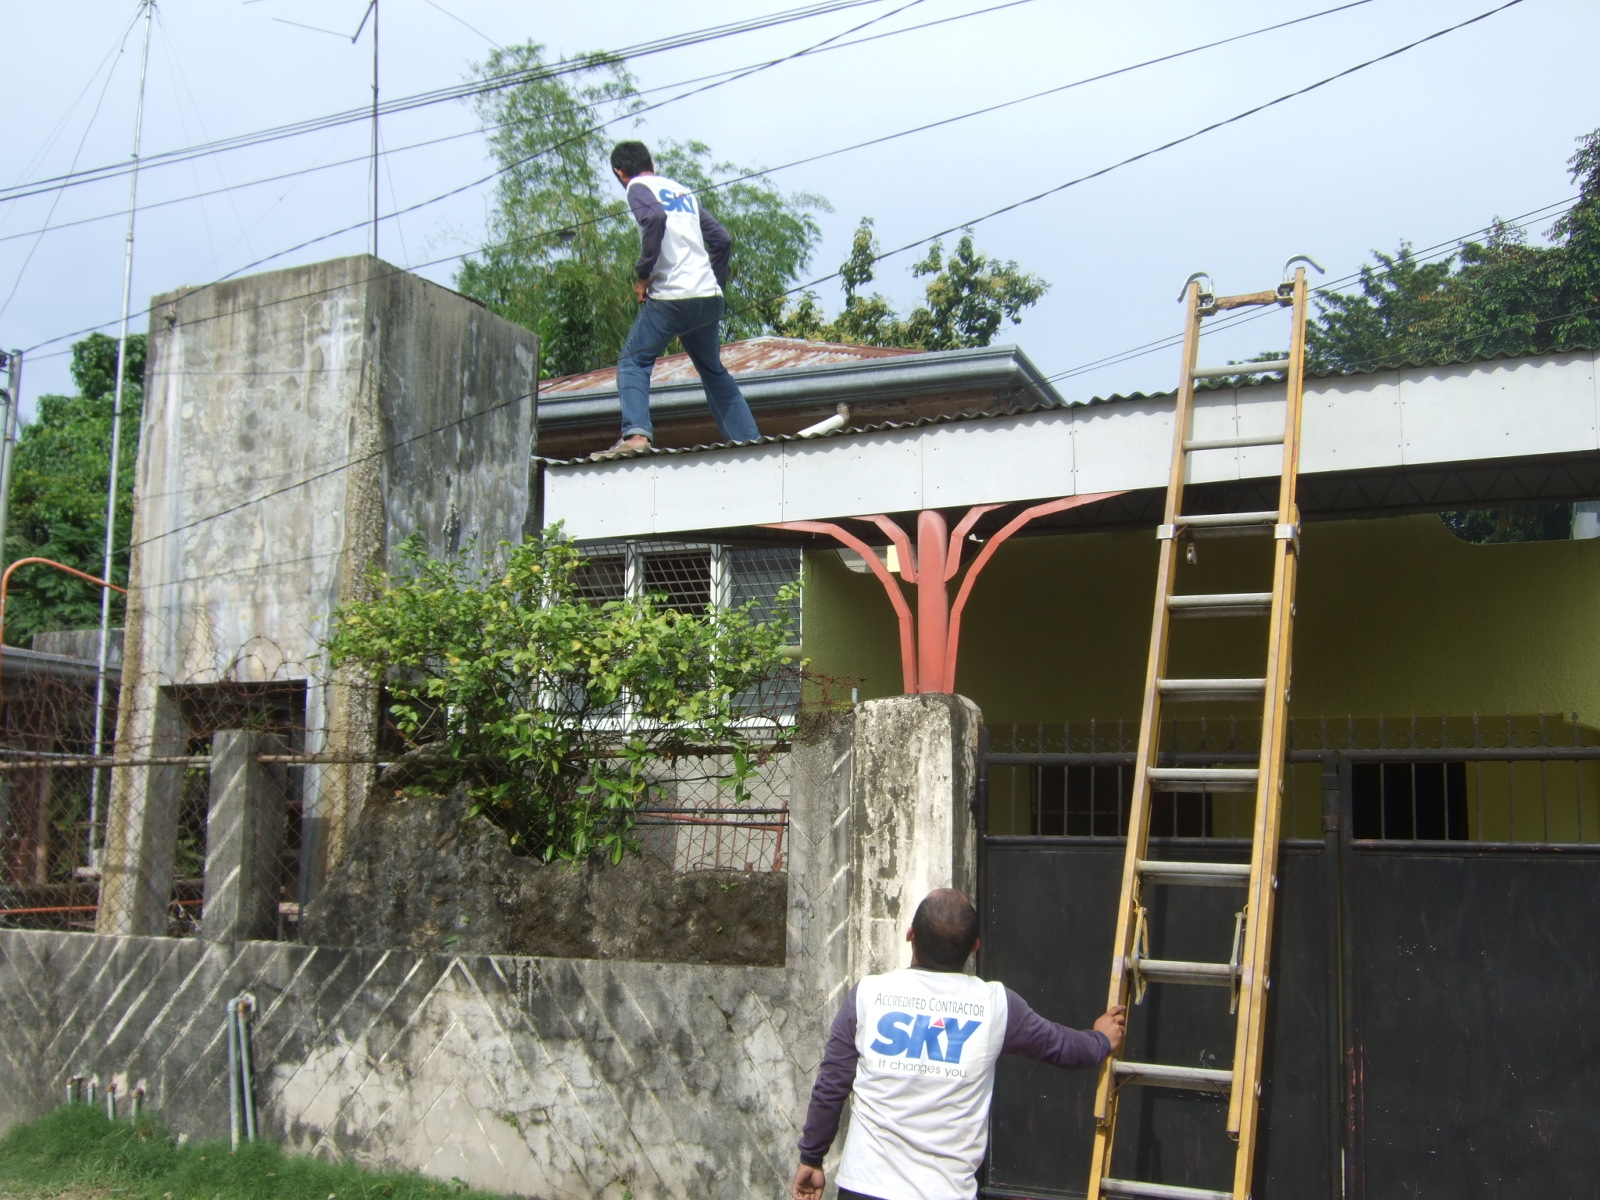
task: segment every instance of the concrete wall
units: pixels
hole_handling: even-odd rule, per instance
[[[224,1002],[240,992],[252,992],[261,1012],[253,1036],[261,1130],[293,1149],[375,1165],[409,1167],[502,1192],[561,1200],[786,1197],[799,1133],[829,1021],[855,975],[908,962],[902,935],[918,897],[931,886],[970,882],[971,752],[977,740],[976,710],[952,696],[881,701],[840,719],[824,740],[791,753],[789,913],[784,967],[739,967],[347,949],[250,942],[223,944],[149,937],[0,931],[0,1130],[54,1108],[73,1073],[145,1088],[154,1113],[191,1138],[227,1136]]]
[[[1397,518],[1308,524],[1303,530],[1292,711],[1298,717],[1577,713],[1585,724],[1600,725],[1600,626],[1593,617],[1600,590],[1600,540],[1474,546],[1457,539],[1433,514]],[[957,685],[982,708],[989,724],[1137,719],[1148,645],[1156,556],[1153,530],[1015,539],[1000,549],[975,588],[964,619]],[[846,571],[831,550],[808,553],[804,649],[815,670],[834,677],[860,676],[862,697],[898,693],[900,671],[893,614],[875,578]],[[1257,627],[1248,622],[1208,621],[1185,626],[1174,648],[1174,675],[1239,675],[1264,652]],[[1259,542],[1241,539],[1202,542],[1199,565],[1181,568],[1180,590],[1266,590],[1270,584]]]
[[[172,685],[308,678],[330,610],[365,591],[368,572],[414,532],[438,553],[476,539],[479,556],[521,536],[528,518],[536,337],[450,291],[363,255],[157,297],[152,306],[149,367],[136,486],[126,645],[117,745],[121,756],[181,754],[189,732],[162,689]],[[170,839],[176,769],[115,772],[101,927],[108,932],[155,932],[161,925],[166,886],[158,843]],[[371,782],[366,766],[309,767],[305,783],[310,874],[338,856],[355,808]],[[375,732],[375,697],[366,689],[312,680],[306,697],[306,751],[366,751]]]

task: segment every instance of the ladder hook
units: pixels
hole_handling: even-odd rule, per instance
[[[1288,259],[1284,266],[1283,282],[1290,285],[1293,281],[1292,268],[1298,263],[1304,263],[1310,266],[1320,275],[1325,275],[1327,271],[1307,255],[1298,255]]]
[[[1201,290],[1201,296],[1211,296],[1214,292],[1214,286],[1208,273],[1202,271],[1191,274],[1185,282],[1177,299],[1180,303],[1186,299],[1190,284],[1194,283],[1199,280],[1205,280],[1205,285]]]

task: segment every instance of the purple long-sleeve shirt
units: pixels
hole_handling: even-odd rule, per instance
[[[667,214],[662,204],[649,187],[628,187],[627,196],[630,208],[641,229],[641,253],[634,266],[637,279],[649,280],[656,267],[667,222]],[[731,236],[696,197],[700,230],[718,287],[726,288],[732,244]]]
[[[857,988],[852,986],[833,1022],[813,1091],[799,1146],[800,1161],[808,1166],[820,1167],[837,1134],[845,1101],[852,1091],[858,1061],[856,1006]],[[1096,1030],[1080,1031],[1050,1021],[1034,1012],[1018,994],[1006,987],[1008,1017],[1001,1053],[1017,1055],[1063,1068],[1089,1068],[1100,1064],[1112,1051],[1108,1037]]]

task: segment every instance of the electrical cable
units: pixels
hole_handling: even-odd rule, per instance
[[[26,254],[11,288],[4,302],[0,304],[0,317],[4,314],[14,299],[29,266],[43,239],[63,194],[63,189],[58,188],[53,195],[43,228]],[[103,104],[110,85],[115,76],[115,61],[113,60],[76,150],[72,162],[74,167],[84,148]],[[127,37],[137,24],[139,17],[138,12],[125,30],[116,49],[118,56],[125,47]]]
[[[806,49],[753,67],[741,73],[647,105],[629,109],[618,116],[599,123],[478,178],[423,201],[398,209],[378,218],[379,221],[394,219],[471,190],[515,170],[536,158],[569,145],[620,121],[633,119],[676,102],[743,79],[814,51],[844,37],[916,6],[925,0],[908,0],[899,7]],[[223,282],[284,256],[371,225],[373,219],[364,217],[361,221],[306,240],[262,258],[257,259],[220,276],[215,282]]]
[[[1194,140],[1321,88],[1355,73],[1393,58],[1518,5],[1525,0],[1508,0],[1496,7],[1300,88],[1142,152],[1130,156],[1110,165],[1039,192],[874,256],[871,262],[876,263],[1037,202]],[[785,292],[784,296],[793,295],[806,288],[842,276],[842,269]]]
[[[1456,253],[1467,239],[1491,231],[1499,224],[1517,224],[1544,215],[1555,215],[1552,210],[1571,206],[1580,196],[1571,196],[1505,220],[1492,223],[1412,253],[1411,261],[1421,263]],[[1181,332],[1069,368],[1046,377],[1046,382],[1054,383],[1083,374],[1105,369],[1180,345],[1184,336]],[[1392,274],[1392,267],[1363,267],[1352,273],[1330,280],[1314,289],[1318,295],[1327,295],[1337,288],[1360,279],[1365,269],[1378,276]],[[1207,327],[1214,332],[1270,316],[1271,310],[1239,311],[1213,322]]]
[[[434,0],[424,0],[428,5],[452,20],[460,24],[497,49],[504,49],[502,45],[458,15],[445,8]]]
[[[99,76],[120,52],[125,44],[127,35],[138,20],[137,10],[127,28],[112,41],[110,48],[91,74],[77,96],[22,170],[24,175],[38,167],[47,158]],[[0,220],[1,227],[9,220],[11,213],[7,212]]]
[[[186,96],[202,135],[209,138],[204,117],[187,74],[174,49],[174,43],[166,27],[162,10],[158,6],[155,10],[157,24],[162,35],[162,48],[174,85],[174,94],[178,101],[177,112],[185,137],[189,137],[187,123],[183,113],[182,99]],[[234,196],[235,189],[229,185],[220,163],[213,162],[212,166],[223,186],[218,191],[225,195],[241,234],[227,249],[242,239],[249,250],[248,232]],[[209,243],[213,251],[213,269],[221,270],[221,262],[213,241],[206,207],[202,202],[201,209]],[[196,164],[193,168],[196,189],[200,188],[199,168]]]
[[[391,445],[358,457],[330,465],[308,477],[276,487],[258,496],[167,530],[134,544],[143,545],[246,508],[254,504],[325,478],[395,449],[477,418],[488,415],[534,396],[530,393],[518,396],[491,406],[478,412],[453,420],[433,429],[425,430]],[[1497,222],[1428,248],[1416,257],[1425,256],[1447,246],[1459,246],[1466,238],[1486,231],[1506,222]],[[1521,216],[1509,219],[1511,224],[1575,201],[1578,197],[1572,197],[1567,200],[1544,205]],[[1547,321],[1557,321],[1600,309],[1599,304],[1548,318]],[[1269,315],[1270,309],[1240,315],[1236,324]],[[1329,282],[1329,287],[1360,278],[1361,274],[1360,270]],[[1163,339],[1164,345],[1154,345],[1144,353],[1166,348],[1180,340],[1181,336],[1175,339]],[[1047,377],[1046,382],[1054,382],[1072,373],[1063,372]],[[1368,366],[1379,366],[1384,364],[1375,362]],[[1457,346],[1466,344],[1458,341]],[[1317,289],[1325,292],[1328,288]]]
[[[613,62],[627,61],[845,10],[881,3],[885,0],[828,0],[822,3],[758,18],[665,38],[615,51],[601,52],[386,101],[379,106],[380,116],[467,98],[537,80],[584,71]],[[154,153],[141,160],[141,170],[301,135],[337,125],[371,121],[372,109],[370,105],[194,146]],[[117,177],[131,170],[127,163],[118,163],[0,188],[0,201],[18,199],[66,184],[75,185]]]
[[[531,242],[559,236],[568,230],[598,223],[603,220],[615,219],[626,213],[627,209],[620,207],[611,212],[570,225],[559,231],[555,230],[541,231],[504,241],[500,243],[488,246],[480,247],[421,263],[409,265],[406,269],[414,271],[444,264],[450,262],[456,261],[492,250],[501,249],[508,249]],[[1111,75],[1120,74],[1145,66],[1155,65],[1183,55],[1214,46],[1223,44],[1270,31],[1288,25],[1297,24],[1303,21],[1339,12],[1358,5],[1348,3],[1342,5],[1287,22],[1283,22],[1247,33],[1234,36],[1215,43],[1209,43],[1204,46],[1195,48],[1191,50],[1150,60],[1144,63],[1136,64],[1105,73],[1093,78],[1105,78]],[[306,248],[319,242],[364,228],[369,224],[368,219],[364,218],[362,221],[302,242],[267,257],[245,265],[239,268],[218,280],[214,280],[213,283],[218,282],[252,269],[274,259]],[[522,160],[514,164],[509,167],[503,168],[492,175],[483,178],[439,196],[433,197],[428,200],[419,202],[406,208],[397,210],[385,215],[382,219],[390,219],[410,212],[472,187],[491,179],[505,170],[514,169]],[[781,170],[803,163],[813,162],[828,156],[828,154],[821,154],[812,156],[777,168],[773,168],[763,171],[753,172],[713,185],[714,189],[727,186]],[[941,124],[947,124],[963,118],[959,115],[941,122],[937,122],[927,126],[920,126],[913,130],[905,131],[901,134],[889,135],[840,149],[829,153],[842,153],[865,146],[880,144],[896,136],[904,136],[909,133],[920,131],[925,128],[931,128]],[[29,353],[34,353],[43,347],[58,342],[81,336],[100,328],[100,324],[82,330],[52,338],[38,344],[30,349]],[[797,290],[802,290],[833,278],[838,277],[838,271],[803,285],[798,289],[792,289],[780,296],[771,299],[782,299],[786,296],[793,294]],[[1050,89],[1054,91],[1065,90],[1066,87],[1078,86],[1082,83],[1093,80],[1083,80],[1055,89]],[[545,153],[567,143],[563,142],[542,148],[541,153]],[[1154,151],[1147,151],[1144,155],[1136,156],[1135,160],[1140,157],[1147,157],[1151,154],[1159,152],[1160,148]],[[1117,168],[1111,167],[1096,173],[1096,175],[1107,173]],[[887,253],[898,253],[912,246],[908,246]],[[652,107],[659,107],[671,101],[663,101]],[[1181,139],[1177,142],[1171,144],[1175,145],[1190,139]],[[1019,103],[1031,97],[1025,97],[1013,103]],[[1210,128],[1218,127],[1229,122],[1222,122]],[[1512,3],[1519,3],[1521,0],[1511,0]],[[1190,138],[1198,136],[1200,134],[1191,134]],[[1000,7],[1010,7],[1010,5],[1001,5]],[[1358,4],[1366,0],[1357,0]],[[604,128],[603,124],[595,128]],[[1242,118],[1236,117],[1231,120],[1237,120]],[[1063,187],[1073,186],[1069,183]],[[772,62],[761,66],[772,65]],[[773,60],[774,63],[783,60]],[[1084,178],[1092,178],[1097,176],[1090,176]],[[1027,203],[1031,201],[1024,201],[1020,203]],[[45,355],[41,357],[50,357],[50,355]],[[797,57],[791,54],[790,58]],[[726,81],[732,82],[733,78]],[[1208,131],[1202,129],[1202,133]],[[913,246],[921,243],[913,243]],[[1358,67],[1350,70],[1360,69]],[[978,111],[989,111],[986,109]],[[945,236],[942,234],[934,236]],[[1263,108],[1271,105],[1264,105]],[[1079,180],[1073,182],[1083,182]],[[1058,188],[1052,190],[1062,190]],[[1260,111],[1256,109],[1251,111]],[[888,257],[884,255],[879,257]],[[981,220],[986,218],[978,218]]]
[[[1496,8],[1379,56],[1230,118],[1210,124],[1195,132],[1125,159],[1116,164],[994,210],[980,217],[874,257],[875,262],[1037,201],[1076,185],[1187,142],[1213,130],[1224,127],[1290,99],[1306,94],[1329,83],[1381,62],[1519,4],[1523,0],[1510,0]],[[519,395],[498,403],[478,412],[461,417],[434,428],[421,431],[389,446],[369,452],[295,482],[287,484],[218,511],[201,516],[129,545],[130,550],[185,531],[350,468],[401,447],[536,396],[536,392]],[[839,276],[840,272],[834,272],[785,291],[773,299],[780,299]],[[462,256],[456,255],[438,261],[451,261]],[[288,302],[289,297],[272,303]],[[239,314],[231,312],[226,315],[232,318]],[[255,308],[269,307],[263,303]]]
[[[217,195],[230,190],[241,190],[270,183],[299,178],[308,174],[355,164],[366,165],[370,163],[370,150],[357,156],[280,173],[223,187],[141,204],[138,212],[180,204]],[[859,46],[882,39],[894,37],[1034,2],[1034,0],[1005,0],[1001,3],[897,29],[873,34],[843,42],[835,43],[809,53],[823,54]],[[493,133],[511,126],[511,121],[495,124],[485,125],[390,148],[384,154],[398,154],[486,133]],[[640,97],[708,81],[722,79],[739,74],[753,66],[768,65],[775,60],[763,60],[763,62],[714,72],[704,75],[636,90],[633,94]],[[118,210],[55,225],[48,232],[55,232],[101,221],[125,218],[126,207]],[[7,235],[0,235],[0,242],[31,236],[41,231],[30,230]],[[573,106],[575,111],[592,110],[604,106],[609,100]],[[775,171],[802,164],[797,162],[770,169]],[[1327,12],[1334,12],[1356,5],[1348,4]],[[741,178],[750,178],[762,173],[758,172]],[[1372,0],[1357,0],[1357,3],[1368,3]],[[1170,57],[1179,57],[1190,50]],[[1130,67],[1119,69],[1123,71],[1134,69]],[[716,186],[726,186],[734,180]],[[626,210],[618,209],[618,216]]]

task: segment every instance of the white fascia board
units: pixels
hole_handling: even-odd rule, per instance
[[[591,464],[551,465],[546,474],[546,514],[578,539],[641,536],[923,509],[1163,487],[1172,450],[1172,398],[1154,397],[915,427]],[[1594,352],[1441,367],[1419,367],[1313,381],[1306,390],[1301,470],[1318,473],[1600,450],[1600,395]],[[1269,385],[1204,392],[1198,400],[1193,436],[1204,439],[1281,432],[1284,418],[1284,387]],[[1191,457],[1190,481],[1198,484],[1275,475],[1282,451],[1270,446],[1200,452]]]

